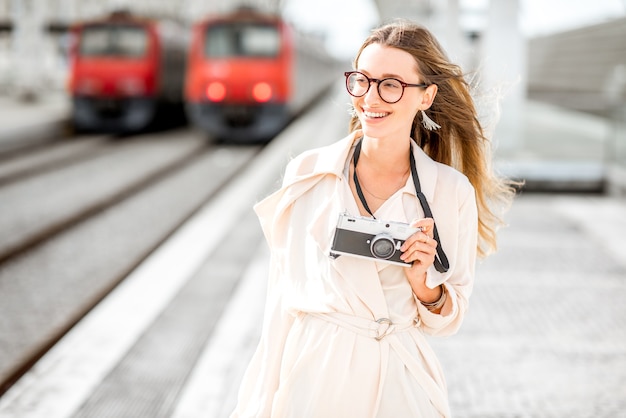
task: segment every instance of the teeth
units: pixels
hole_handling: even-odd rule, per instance
[[[372,112],[364,111],[364,113],[366,117],[375,118],[380,118],[388,115],[388,113],[376,113]]]

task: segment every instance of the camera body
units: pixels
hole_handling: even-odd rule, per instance
[[[342,212],[339,217],[331,248],[332,255],[348,255],[386,262],[410,268],[411,263],[406,263],[400,259],[401,252],[400,248],[406,239],[416,232],[421,231],[421,227],[410,227],[407,223],[386,221],[350,215]]]

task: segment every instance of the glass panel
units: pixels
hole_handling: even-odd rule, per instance
[[[139,26],[125,25],[96,25],[84,27],[80,38],[79,51],[80,55],[94,57],[120,57],[139,58],[146,54],[148,38],[145,28]]]
[[[207,57],[274,57],[278,55],[280,50],[280,41],[278,29],[275,25],[252,23],[254,24],[219,24],[208,27],[206,34],[205,51]]]

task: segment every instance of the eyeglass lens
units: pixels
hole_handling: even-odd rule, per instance
[[[399,82],[401,81],[391,78],[376,81],[378,93],[382,100],[389,103],[394,103],[400,100],[403,94],[404,86]],[[354,72],[349,74],[346,80],[346,85],[349,93],[356,97],[360,97],[366,94],[371,86],[371,82],[374,81],[363,74],[358,72]]]

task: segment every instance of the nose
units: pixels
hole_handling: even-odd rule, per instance
[[[367,101],[371,100],[378,101],[382,100],[378,91],[378,80],[369,80],[369,88],[364,97],[365,100]]]

